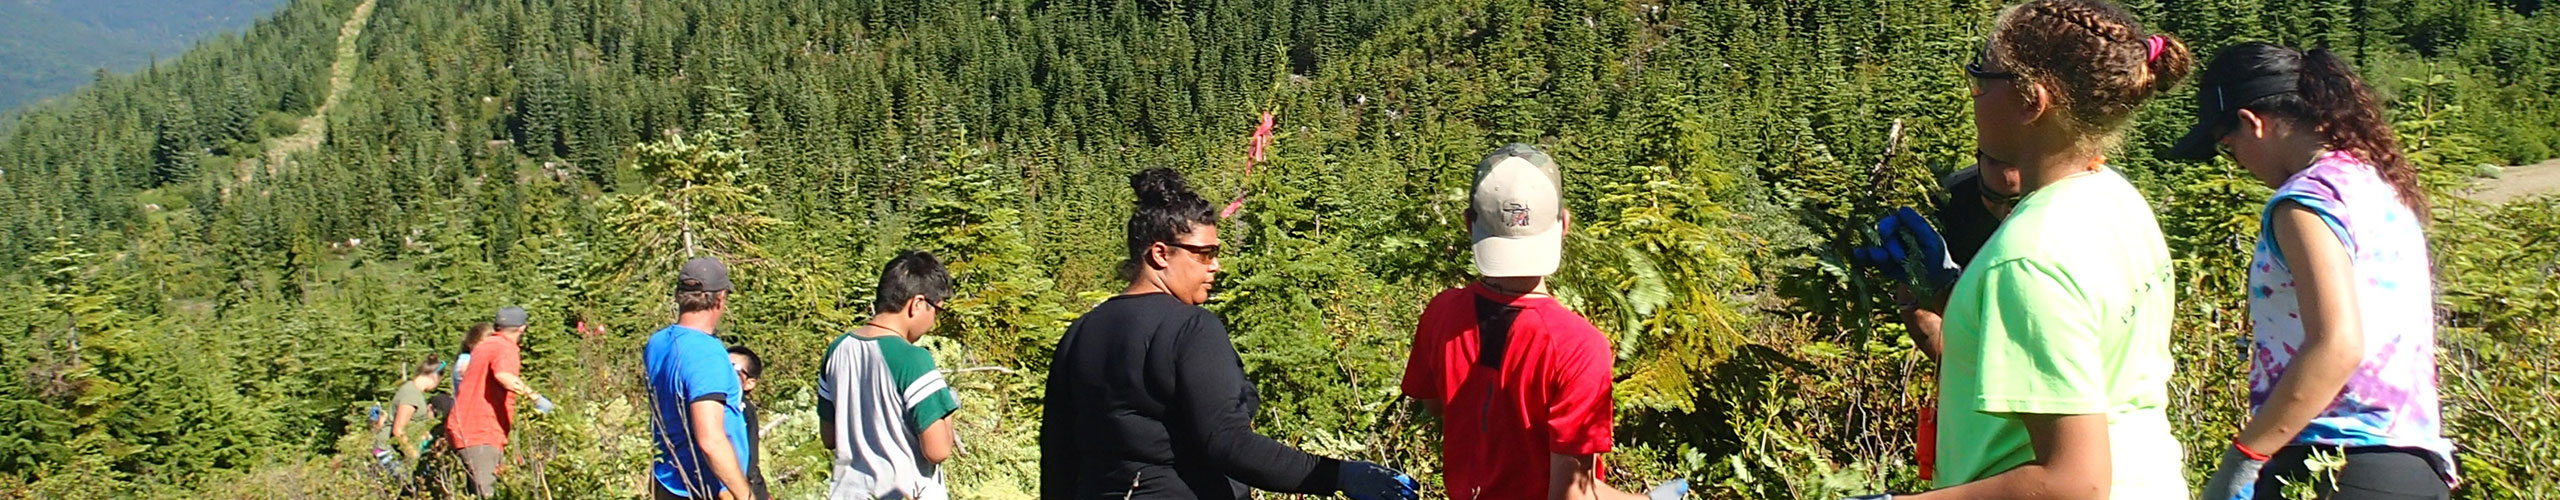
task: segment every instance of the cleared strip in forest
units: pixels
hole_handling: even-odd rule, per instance
[[[349,87],[355,71],[355,60],[358,56],[357,42],[376,5],[376,0],[365,0],[356,6],[340,29],[328,75],[328,89],[321,104],[309,115],[298,120],[295,134],[277,139],[269,144],[265,154],[261,158],[240,162],[235,174],[239,182],[246,183],[254,169],[263,164],[269,176],[277,174],[277,165],[294,154],[315,149],[326,136],[327,115]]]

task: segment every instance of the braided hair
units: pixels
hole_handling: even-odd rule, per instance
[[[2051,90],[2050,99],[2075,130],[2102,140],[2099,146],[2109,146],[2137,108],[2153,97],[2171,90],[2190,73],[2194,57],[2183,43],[2170,35],[2149,33],[2128,10],[2104,0],[2035,0],[2005,9],[1997,18],[1990,42],[1991,55],[2026,82]]]

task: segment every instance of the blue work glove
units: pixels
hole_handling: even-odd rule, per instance
[[[2249,457],[2235,446],[2226,448],[2221,456],[2218,467],[2199,491],[2198,500],[2226,500],[2255,498],[2254,485],[2266,462]]]
[[[1917,259],[1925,285],[1934,290],[1950,290],[1960,276],[1960,264],[1953,261],[1942,235],[1932,226],[1928,220],[1911,207],[1900,207],[1884,221],[1894,226],[1890,232],[1880,223],[1879,234],[1892,246],[1907,241],[1914,246],[1906,257]]]
[[[1649,500],[1680,500],[1686,497],[1691,488],[1685,479],[1674,479],[1660,484],[1648,492],[1647,496]]]
[[[1346,461],[1341,464],[1338,479],[1338,489],[1346,496],[1355,500],[1414,500],[1417,495],[1418,483],[1407,475],[1374,463],[1362,461]]]
[[[533,409],[538,413],[547,414],[552,412],[556,408],[552,401],[537,393],[533,398]]]
[[[1908,282],[1908,276],[1900,262],[1885,245],[1892,245],[1891,242],[1877,246],[1861,246],[1851,249],[1851,259],[1856,265],[1879,270],[1887,279],[1897,282]]]
[[[1960,268],[1947,250],[1943,237],[1926,219],[1911,207],[1899,207],[1875,223],[1876,245],[1853,249],[1853,258],[1860,264],[1879,269],[1888,279],[1920,286],[1932,291],[1950,290],[1960,276]],[[1916,282],[1910,272],[1915,268],[1922,273]]]
[[[1904,262],[1910,255],[1899,235],[1904,232],[1901,211],[1890,212],[1875,223],[1873,245],[1852,248],[1852,257],[1856,264],[1876,269],[1892,281],[1910,283],[1910,277]]]

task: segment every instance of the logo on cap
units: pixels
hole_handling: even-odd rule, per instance
[[[1530,223],[1529,219],[1530,209],[1520,203],[1512,202],[1500,211],[1505,214],[1506,227],[1527,227]]]

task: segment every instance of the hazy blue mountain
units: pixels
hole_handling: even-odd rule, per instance
[[[200,37],[224,31],[242,29],[281,5],[283,0],[0,0],[0,114],[36,100],[65,92],[91,81],[98,69],[125,73],[146,64],[154,55],[175,56]]]

